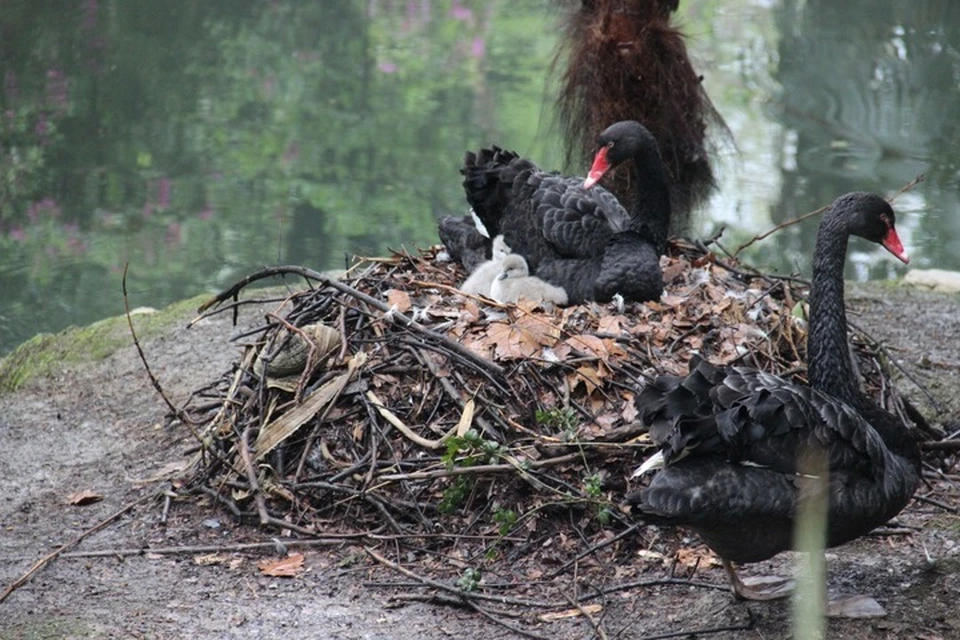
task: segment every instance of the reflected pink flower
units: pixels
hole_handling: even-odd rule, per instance
[[[300,148],[298,143],[292,141],[288,146],[283,155],[284,162],[289,163],[294,161],[299,158],[300,152]]]
[[[165,177],[160,179],[157,184],[157,207],[161,209],[168,209],[170,205],[171,192],[172,188],[172,183],[170,179]]]
[[[97,26],[98,10],[98,0],[85,0],[82,5],[82,15],[83,19],[82,24],[83,28],[87,30],[92,30]]]
[[[171,222],[167,227],[165,239],[165,244],[169,247],[181,245],[182,230],[182,226],[180,222]]]
[[[56,218],[60,216],[61,210],[60,206],[56,202],[52,197],[46,196],[40,201],[39,205],[50,213],[52,217]]]
[[[143,218],[150,218],[154,212],[154,206],[152,202],[146,202],[143,207],[141,214]]]
[[[485,41],[483,37],[478,36],[473,39],[471,47],[471,56],[475,59],[482,59],[485,55]]]
[[[467,21],[471,21],[473,18],[473,11],[467,7],[462,6],[459,2],[455,1],[450,10],[450,16],[456,20]]]
[[[214,211],[211,205],[208,202],[204,207],[198,214],[198,218],[202,220],[208,220],[213,217]]]
[[[395,63],[388,61],[381,61],[377,66],[378,70],[384,73],[391,74],[397,72],[397,66]]]
[[[22,243],[26,240],[26,232],[20,227],[14,227],[9,231],[8,236],[14,241]]]
[[[4,92],[7,99],[11,101],[15,100],[19,94],[19,86],[16,73],[10,69],[4,72]],[[8,115],[13,111],[7,111]]]
[[[46,116],[44,113],[40,113],[34,128],[34,132],[40,140],[40,143],[43,147],[49,143],[47,136],[48,124]]]
[[[62,70],[54,68],[47,71],[46,92],[47,100],[58,108],[61,113],[67,105],[69,93],[69,82]]]
[[[78,232],[78,228],[76,223],[71,222],[63,225],[63,228],[67,234],[66,247],[75,254],[81,254],[86,252],[87,248],[87,244],[80,236]]]
[[[261,84],[261,90],[264,96],[265,97],[269,98],[273,97],[276,89],[277,83],[276,77],[271,75],[263,80]]]
[[[60,207],[52,197],[48,196],[41,200],[33,203],[28,207],[27,216],[31,223],[35,223],[41,216],[41,214],[47,214],[53,218],[59,218],[61,211]]]

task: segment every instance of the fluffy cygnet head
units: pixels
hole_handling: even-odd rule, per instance
[[[509,254],[501,261],[501,272],[497,279],[502,279],[525,277],[529,275],[528,265],[526,261],[522,256],[515,254]]]
[[[492,245],[492,259],[495,261],[500,261],[508,254],[512,253],[512,249],[505,242],[503,235],[499,234],[494,239]]]

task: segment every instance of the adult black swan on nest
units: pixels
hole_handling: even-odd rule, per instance
[[[599,150],[587,179],[543,172],[534,163],[508,151],[494,147],[467,154],[463,170],[466,198],[490,238],[503,233],[505,243],[526,259],[532,274],[566,290],[571,304],[588,300],[607,301],[618,293],[628,300],[644,301],[660,298],[663,286],[659,257],[665,249],[670,217],[670,201],[666,175],[655,138],[638,122],[626,121],[609,126],[598,138]],[[486,250],[487,240],[464,218],[446,217],[439,221],[439,234],[447,249],[468,268],[482,258],[475,248]],[[628,212],[608,190],[594,185],[606,171],[631,159],[636,191]]]
[[[745,598],[770,599],[787,595],[783,588],[763,590],[744,585],[730,563],[761,561],[791,548],[797,506],[807,462],[815,455],[829,469],[825,489],[828,496],[826,546],[836,546],[861,536],[895,516],[908,503],[920,480],[919,447],[899,420],[866,397],[858,388],[847,344],[843,273],[848,237],[852,234],[881,244],[903,262],[909,261],[894,228],[894,212],[887,202],[873,194],[853,193],[837,198],[819,226],[813,263],[808,342],[808,387],[746,367],[716,367],[697,359],[686,377],[662,376],[649,385],[635,399],[641,421],[650,427],[650,438],[661,450],[642,465],[635,476],[660,467],[648,487],[626,497],[643,519],[653,523],[684,526],[697,532],[722,559],[736,593]]]

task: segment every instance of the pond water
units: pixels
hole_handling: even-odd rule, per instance
[[[38,332],[91,322],[123,311],[120,277],[126,263],[131,306],[156,306],[224,286],[265,264],[294,263],[320,269],[343,266],[351,255],[383,254],[387,249],[436,243],[436,217],[465,210],[458,169],[465,150],[494,142],[519,151],[547,168],[561,168],[548,70],[555,43],[558,0],[326,0],[317,3],[292,0],[63,0],[2,0],[0,28],[0,355]],[[694,233],[705,234],[724,224],[723,242],[731,248],[776,223],[806,213],[853,189],[892,193],[922,172],[927,180],[897,200],[898,226],[916,266],[960,269],[960,4],[950,0],[683,0],[678,14],[711,96],[730,127],[735,144],[722,144],[717,162],[723,187],[698,220]],[[766,268],[806,273],[816,220],[785,229],[757,245],[749,260]],[[849,276],[864,279],[896,276],[904,270],[870,248],[857,245]]]

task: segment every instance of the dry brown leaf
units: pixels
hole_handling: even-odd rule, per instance
[[[536,355],[540,352],[541,348],[539,341],[528,332],[513,327],[501,322],[494,322],[488,327],[487,334],[488,340],[495,345],[494,349],[495,357],[502,360],[526,358]]]
[[[676,558],[679,563],[687,567],[716,567],[721,566],[721,562],[711,550],[705,547],[699,547],[695,548],[679,548],[676,553]]]
[[[465,313],[469,322],[475,322],[479,320],[481,316],[479,307],[472,299],[466,299],[462,305],[462,309]]]
[[[358,351],[347,363],[347,371],[340,374],[327,382],[303,400],[302,404],[288,411],[277,419],[270,422],[260,431],[256,443],[257,454],[255,459],[260,459],[298,430],[301,426],[315,416],[337,397],[346,385],[354,376],[356,372],[367,360],[367,353]]]
[[[611,412],[607,412],[595,416],[594,420],[598,426],[599,426],[605,431],[612,429],[615,424],[619,421],[620,417],[618,414]]]
[[[387,292],[387,304],[391,307],[395,307],[399,312],[404,313],[411,308],[412,304],[408,293],[404,291],[395,289],[392,289]]]
[[[544,318],[534,314],[529,314],[518,319],[514,324],[516,329],[528,335],[530,339],[535,341],[542,346],[551,346],[560,338],[560,329],[551,322]]]
[[[66,500],[67,504],[74,506],[84,506],[96,503],[103,499],[103,495],[97,493],[90,490],[83,490],[69,495]]]
[[[685,260],[680,259],[676,260],[671,260],[662,270],[664,284],[672,284],[680,276],[689,272],[690,264]]]
[[[273,577],[295,577],[304,571],[304,556],[300,553],[290,553],[286,558],[280,559],[268,559],[258,562],[258,568],[262,574]]]
[[[621,324],[626,320],[623,316],[617,315],[602,316],[598,321],[597,332],[600,333],[605,333],[618,336],[622,335],[623,331]]]
[[[635,421],[638,415],[634,400],[634,395],[629,393],[625,395],[622,411],[621,409],[621,418],[627,423]]]
[[[604,375],[599,367],[595,368],[587,365],[582,365],[573,372],[568,375],[569,383],[571,390],[575,390],[578,385],[583,385],[588,396],[597,388],[602,386]]]
[[[593,615],[599,613],[603,610],[603,605],[596,603],[584,605],[580,608],[569,609],[564,611],[546,613],[538,615],[538,620],[545,622],[551,622],[564,619],[574,618],[586,614]]]
[[[608,356],[607,348],[603,340],[597,336],[586,334],[577,334],[569,337],[564,341],[574,349],[583,353],[597,358],[601,360],[606,360]]]
[[[674,309],[682,307],[687,301],[685,297],[669,293],[665,293],[661,299],[661,303],[666,306]]]

